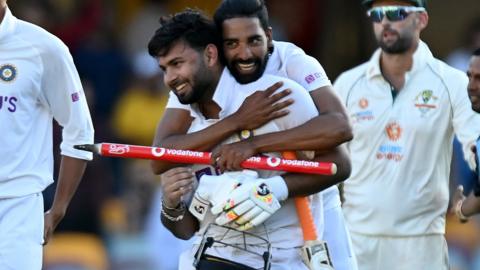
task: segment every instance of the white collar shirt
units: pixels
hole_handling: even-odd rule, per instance
[[[406,74],[404,86],[394,100],[390,85],[383,77],[380,68],[380,49],[375,52],[370,61],[344,73],[338,78],[334,85],[347,108],[353,123],[354,139],[347,144],[351,154],[352,170],[351,177],[344,182],[345,201],[344,206],[345,216],[351,230],[358,233],[372,235],[403,236],[434,234],[443,234],[445,229],[445,218],[449,197],[449,175],[452,152],[452,142],[455,133],[463,146],[467,160],[471,160],[472,154],[469,148],[480,133],[480,117],[471,110],[466,88],[468,81],[465,74],[448,66],[439,60],[435,59],[425,43],[420,42],[414,55],[412,69]]]
[[[304,123],[317,115],[318,113],[314,104],[308,93],[298,84],[282,77],[281,79],[285,81],[283,87],[276,91],[280,91],[287,88],[291,89],[292,93],[289,97],[296,101],[289,107],[290,113],[284,117],[276,119],[257,129],[235,134],[222,143],[231,143],[248,137],[292,128]],[[255,228],[249,231],[269,239],[273,246],[285,248],[298,247],[303,245],[302,233],[299,224],[293,199],[287,199],[279,210],[262,225]],[[272,75],[266,74],[256,81],[248,84],[238,84],[225,67],[212,99],[221,107],[220,119],[224,118],[233,113],[240,107],[246,97],[252,94],[259,89],[265,89],[274,82],[280,78]],[[194,104],[191,108],[191,115],[195,118],[188,132],[194,132],[205,128],[219,121],[219,119],[206,119]],[[319,193],[309,197],[314,218],[317,228],[318,235],[321,236],[323,231],[323,225],[321,196]],[[197,165],[193,168],[198,180],[204,174],[216,174],[215,169],[209,166],[203,166]],[[242,241],[240,235],[234,234],[223,236],[225,241],[231,241],[235,242]],[[206,225],[213,220],[213,217],[207,215],[197,236],[201,237]],[[264,178],[279,174],[281,172],[267,171],[259,171],[260,177]],[[277,153],[268,153],[269,155],[281,156]],[[255,244],[254,240],[250,239],[248,243]]]
[[[8,9],[0,26],[0,128],[2,133],[0,140],[0,198],[17,197],[40,192],[53,182],[52,120],[55,119],[63,128],[62,132],[61,155],[88,160],[92,159],[92,154],[82,151],[73,149],[73,145],[80,144],[93,143],[93,127],[89,111],[78,75],[67,47],[57,38],[39,27],[24,21],[17,20]]]

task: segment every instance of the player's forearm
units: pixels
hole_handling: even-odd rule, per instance
[[[87,163],[87,161],[66,156],[62,156],[57,186],[55,194],[53,203],[50,210],[52,214],[58,215],[63,217],[73,196],[75,193],[84,173]]]
[[[185,134],[173,134],[168,136],[157,138],[155,140],[154,146],[166,148],[200,151],[209,151],[236,132],[238,128],[233,118],[228,117],[223,120],[218,122],[217,123],[202,130],[196,132]],[[178,166],[178,164],[154,160],[156,161],[152,161],[152,168],[155,174],[160,174],[171,168]]]
[[[464,215],[468,217],[472,216],[472,215],[480,213],[480,197],[475,197],[473,193],[474,192],[472,192],[463,203],[462,206],[461,210]]]
[[[173,234],[178,238],[185,240],[190,239],[199,228],[198,220],[187,210],[186,211],[182,220],[178,221],[172,221],[165,217],[165,215],[161,214],[161,221],[164,226]]]
[[[199,131],[186,134],[173,134],[160,139],[155,143],[159,146],[166,148],[183,149],[187,150],[204,151],[210,151],[214,147],[237,131],[237,127],[232,118],[228,117],[206,128]]]
[[[345,142],[350,141],[353,137],[352,130],[348,120],[341,113],[330,113],[318,116],[297,127],[283,131],[256,136],[250,139],[259,154],[265,152],[286,151],[291,150],[295,151],[306,150],[322,150],[331,149]]]
[[[337,166],[337,173],[334,175],[324,175],[302,174],[292,174],[290,173],[283,175],[288,188],[290,198],[300,196],[307,196],[319,192],[328,188],[345,180],[350,176],[351,170],[350,158],[349,157],[347,151],[344,146],[339,146],[333,150],[323,154],[318,155],[315,159],[315,161],[324,162],[334,162]]]

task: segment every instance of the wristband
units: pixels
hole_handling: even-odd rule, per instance
[[[165,203],[163,196],[161,200],[162,204],[162,208],[164,208],[168,210],[175,211],[180,211],[185,209],[182,209],[182,206],[184,206],[182,202],[181,202],[175,207],[171,207],[167,206],[166,201]]]
[[[265,182],[268,186],[270,190],[275,196],[279,201],[287,200],[289,191],[285,181],[282,176],[275,176],[273,177],[264,179]]]
[[[164,207],[162,207],[161,212],[162,215],[170,221],[175,222],[181,221],[184,217],[184,210],[180,215],[176,216],[172,216],[167,213],[164,209]]]

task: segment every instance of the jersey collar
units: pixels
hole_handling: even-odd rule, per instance
[[[413,57],[413,65],[411,70],[406,74],[407,78],[420,70],[422,70],[425,65],[427,65],[430,60],[433,59],[433,56],[427,45],[422,41],[420,41],[416,51],[414,52]],[[366,70],[366,75],[369,80],[373,79],[373,78],[378,76],[382,76],[380,65],[380,58],[381,50],[380,48],[375,51],[368,63],[368,67]]]
[[[6,11],[6,12],[2,22],[0,24],[0,42],[2,41],[12,33],[13,33],[14,28],[16,20],[16,19],[12,14],[8,7],[8,5]]]

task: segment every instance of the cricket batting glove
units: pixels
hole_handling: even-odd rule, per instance
[[[334,268],[330,258],[329,253],[326,242],[322,241],[314,240],[316,241],[306,241],[304,245],[301,249],[301,254],[303,261],[308,268],[312,270],[334,270]]]
[[[252,181],[258,177],[257,172],[245,170],[241,172],[229,172],[218,176],[208,175],[203,175],[199,180],[199,184],[194,194],[189,210],[199,221],[203,221],[211,205],[215,205],[225,201],[230,192],[239,186],[244,182]]]
[[[283,178],[279,177],[264,179],[259,179],[258,181],[243,184],[231,192],[225,202],[221,204],[214,205],[211,210],[214,215],[222,213],[216,220],[216,224],[223,225],[230,223],[235,228],[242,231],[248,230],[262,223],[277,211],[281,207],[279,200],[275,194],[279,194],[280,199],[286,199],[288,196],[288,190]],[[277,189],[277,193],[272,191]]]

